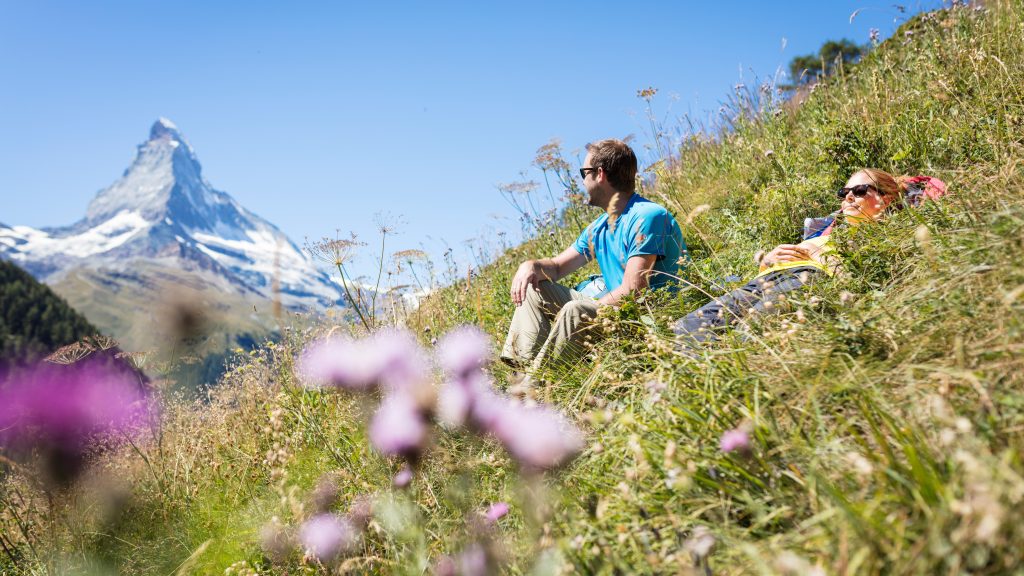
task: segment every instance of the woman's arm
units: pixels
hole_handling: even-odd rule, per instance
[[[778,263],[802,261],[813,260],[817,261],[814,256],[808,249],[806,244],[795,245],[789,244],[781,244],[771,251],[763,255],[759,262],[759,268],[762,271]],[[818,250],[812,246],[812,250]]]

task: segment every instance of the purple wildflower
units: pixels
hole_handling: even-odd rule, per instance
[[[408,331],[384,330],[364,339],[356,340],[346,337],[329,337],[313,343],[305,349],[299,361],[299,372],[308,384],[314,386],[327,384],[355,391],[369,391],[380,385],[392,390],[411,388],[422,384],[429,370],[429,366],[425,356],[412,335]]]
[[[396,393],[385,398],[370,422],[369,432],[371,443],[382,453],[389,456],[401,456],[411,461],[415,461],[425,447],[428,434],[428,427],[424,414],[414,399],[403,393]]]
[[[478,429],[488,429],[494,413],[498,406],[503,400],[495,394],[489,381],[482,372],[470,372],[463,378],[448,382],[442,387],[438,401],[439,416],[442,421],[452,426],[461,426],[469,420],[469,424]]]
[[[412,333],[406,330],[386,329],[375,334],[365,342],[365,353],[372,358],[377,370],[377,377],[383,386],[393,391],[416,389],[425,383],[430,369],[428,360]]]
[[[458,571],[454,559],[449,556],[442,556],[435,564],[433,571],[433,576],[458,576]]]
[[[491,345],[489,337],[477,327],[469,325],[465,325],[449,331],[439,343],[437,349],[437,355],[441,366],[450,377],[458,379],[466,377],[468,373],[478,370],[484,366],[491,354]]]
[[[510,399],[496,392],[489,381],[481,376],[479,379],[474,379],[466,382],[467,387],[470,391],[472,402],[470,413],[471,422],[476,429],[488,433],[493,433],[496,423],[501,416],[518,405]]]
[[[468,387],[459,382],[447,382],[442,387],[439,394],[437,408],[440,421],[452,427],[459,427],[463,425],[470,413],[473,401],[472,393]]]
[[[395,488],[399,489],[403,489],[409,486],[413,479],[414,475],[412,469],[408,466],[404,466],[393,478],[392,483]]]
[[[506,515],[510,510],[508,503],[504,502],[497,502],[489,506],[484,515],[485,521],[489,524],[493,524]]]
[[[100,361],[85,361],[70,365],[43,365],[0,388],[0,445],[16,453],[28,452],[36,448],[44,457],[45,472],[49,480],[59,483],[70,482],[83,469],[87,450],[99,440],[116,441],[120,436],[137,433],[149,421],[153,408],[147,393],[142,387],[136,375]]]
[[[354,547],[358,534],[355,529],[348,521],[329,513],[314,516],[302,524],[299,530],[299,539],[307,554],[325,563],[331,562],[342,554],[349,551]]]
[[[329,337],[312,343],[306,347],[299,360],[299,372],[308,386],[316,387],[324,384],[343,388],[353,391],[368,391],[377,384],[377,371],[371,360],[365,352],[363,343],[347,337]]]
[[[488,576],[497,573],[497,567],[493,565],[492,559],[485,548],[479,544],[472,544],[460,553],[456,559],[456,563],[458,567],[458,573],[462,576]]]
[[[720,441],[720,447],[723,452],[728,453],[736,451],[743,453],[748,452],[751,448],[751,442],[748,431],[742,427],[727,431],[723,434]]]
[[[490,430],[516,460],[524,467],[537,470],[555,468],[571,460],[583,447],[582,433],[559,413],[549,408],[541,407],[530,408],[505,400],[501,405],[495,407],[490,426]]]

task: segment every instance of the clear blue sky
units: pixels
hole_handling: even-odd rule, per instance
[[[209,182],[275,224],[297,241],[350,230],[372,243],[377,233],[373,214],[386,211],[405,220],[390,249],[424,247],[437,256],[448,242],[461,255],[466,238],[492,235],[495,228],[517,231],[516,216],[494,189],[529,169],[536,149],[555,136],[571,151],[591,140],[637,134],[639,146],[649,142],[638,88],[656,87],[655,111],[671,119],[687,112],[700,115],[715,109],[736,82],[771,77],[796,55],[813,52],[826,40],[846,37],[863,44],[874,27],[886,38],[904,18],[889,0],[678,2],[335,2],[87,1],[0,1],[0,223],[40,227],[70,224],[83,216],[89,200],[118,177],[158,116],[172,119],[195,147]],[[356,266],[364,274],[374,266],[369,253]],[[910,13],[923,5],[906,4]]]

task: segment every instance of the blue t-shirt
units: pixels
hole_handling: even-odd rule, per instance
[[[678,222],[665,208],[634,193],[621,214],[610,226],[608,214],[601,215],[583,231],[575,243],[574,248],[589,260],[596,258],[608,291],[612,291],[622,284],[626,263],[631,257],[639,255],[657,255],[656,261],[649,279],[649,286],[653,289],[675,284],[681,255],[688,255]]]

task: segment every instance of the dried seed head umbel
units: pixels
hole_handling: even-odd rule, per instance
[[[332,239],[325,237],[318,241],[312,242],[306,241],[304,248],[312,257],[332,266],[338,266],[346,263],[352,256],[355,250],[364,245],[364,244],[358,241],[356,234],[350,234],[350,238],[347,239],[338,237]]]

